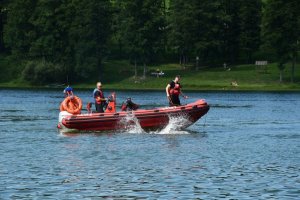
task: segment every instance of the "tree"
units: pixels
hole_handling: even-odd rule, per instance
[[[4,42],[7,47],[11,50],[13,54],[21,58],[25,58],[28,55],[32,40],[31,39],[30,34],[34,28],[34,27],[29,21],[30,18],[35,9],[36,1],[38,0],[12,0],[9,4],[7,10],[7,22],[4,27],[5,31],[4,32]]]
[[[178,0],[170,0],[170,16],[168,22],[169,41],[168,42],[172,50],[179,55],[179,63],[185,67],[188,61],[188,57],[191,56],[192,50],[194,47],[195,40],[197,36],[196,29],[197,24],[195,23],[196,15],[195,10],[196,12],[196,5],[195,5],[197,1],[193,0],[192,1]]]
[[[29,52],[31,57],[34,59],[43,59],[50,62],[61,62],[61,58],[65,53],[64,49],[68,46],[68,39],[66,36],[66,32],[68,31],[68,27],[65,27],[62,25],[63,21],[60,17],[66,13],[64,12],[62,13],[60,12],[62,4],[61,1],[55,1],[39,0],[36,4],[35,10],[29,20],[30,24],[35,28],[28,33],[30,37],[32,42],[31,43]]]
[[[62,71],[73,77],[80,78],[87,78],[96,73],[101,75],[101,62],[105,55],[106,47],[106,42],[109,36],[111,24],[110,23],[111,16],[109,0],[85,0],[81,1],[77,0],[71,1],[23,0],[15,0],[9,3],[8,8],[7,24],[5,26],[5,41],[7,45],[11,50],[13,55],[17,55],[26,60],[32,61],[28,68],[32,69],[35,64],[37,69],[50,67],[63,68]]]
[[[240,23],[239,9],[241,4],[240,0],[215,0],[217,1],[204,0],[200,1],[196,0],[187,1],[181,0],[172,0],[170,6],[169,28],[170,44],[180,55],[180,62],[184,64],[186,63],[189,57],[194,56],[199,58],[199,62],[203,65],[213,65],[225,62],[236,63],[239,55],[239,39],[241,30]]]
[[[127,13],[124,11],[126,2],[122,0],[111,0],[112,6],[112,14],[111,31],[111,35],[109,43],[111,56],[120,59],[127,58],[127,51],[123,35],[124,31],[123,31],[126,27],[126,23],[123,22],[126,21],[126,17]]]
[[[240,32],[241,30],[239,41],[242,55],[244,53],[246,57],[246,62],[249,63],[253,63],[253,55],[258,49],[261,43],[260,35],[261,33],[261,28],[262,8],[262,4],[261,0],[254,0],[250,1],[241,1],[240,14]]]
[[[196,1],[196,31],[195,52],[198,57],[199,55],[199,61],[204,65],[210,65],[217,64],[225,60],[224,55],[224,50],[225,32],[226,24],[228,24],[228,18],[225,14],[223,7],[224,7],[222,1],[213,1],[206,0],[202,1]]]
[[[124,23],[122,27],[124,27],[122,34],[126,43],[128,47],[130,57],[134,60],[135,64],[138,61],[142,62],[144,66],[144,70],[143,77],[146,78],[147,65],[160,51],[162,48],[162,37],[164,25],[163,17],[162,13],[164,12],[163,7],[163,0],[127,0],[124,4],[124,8],[123,10],[125,18],[123,22]]]
[[[291,82],[294,82],[294,75],[297,52],[299,48],[300,26],[300,12],[299,14],[300,6],[298,0],[292,0],[288,1],[280,0],[271,0],[267,1],[263,25],[264,29],[264,37],[269,44],[275,49],[278,59],[279,63],[285,63],[290,60],[292,61]]]
[[[102,79],[102,60],[105,56],[106,48],[107,41],[110,33],[111,28],[111,5],[109,0],[77,0],[73,1],[75,8],[75,13],[71,27],[69,35],[70,35],[70,41],[72,48],[74,52],[75,66],[75,71],[79,78],[89,78],[92,73],[98,74],[98,78]]]
[[[4,40],[4,24],[6,23],[7,15],[7,6],[8,2],[7,0],[4,0],[0,1],[0,53],[4,51],[5,51]]]
[[[222,3],[223,13],[224,11],[223,20],[224,25],[223,30],[223,45],[222,45],[224,61],[227,63],[233,64],[237,63],[237,60],[239,56],[240,48],[240,42],[239,40],[241,32],[240,19],[240,10],[242,0],[224,0]]]

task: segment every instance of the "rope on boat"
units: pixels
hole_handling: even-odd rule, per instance
[[[207,115],[205,115],[205,117],[203,127],[207,126],[206,125],[206,119]]]

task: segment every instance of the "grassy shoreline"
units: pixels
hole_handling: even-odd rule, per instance
[[[255,65],[246,65],[230,66],[226,70],[222,67],[214,68],[200,68],[197,72],[194,68],[194,66],[189,66],[184,69],[179,64],[164,64],[148,66],[147,76],[145,79],[141,78],[143,69],[140,65],[138,68],[138,73],[139,77],[134,78],[134,70],[132,65],[127,61],[111,61],[107,62],[104,62],[103,75],[103,80],[101,80],[104,86],[104,89],[113,90],[125,90],[148,91],[164,91],[167,84],[173,79],[175,75],[180,74],[182,77],[181,81],[184,91],[272,91],[300,91],[300,65],[296,65],[295,78],[295,83],[290,83],[290,69],[288,66],[284,71],[284,76],[283,83],[279,83],[279,72],[276,63],[268,64],[267,68],[262,70],[257,68]],[[21,89],[57,89],[64,88],[66,84],[61,83],[46,85],[33,86],[25,82],[20,78],[13,80],[4,82],[0,82],[0,88]],[[95,87],[95,83],[98,81],[97,78],[92,78],[93,80],[83,83],[71,83],[72,87],[79,89],[91,89]],[[155,70],[164,71],[165,75],[161,77],[152,76],[151,73],[157,71]],[[237,85],[232,85],[232,83],[236,83]]]
[[[276,87],[278,86],[256,87],[222,87],[224,88],[216,87],[211,87],[191,88],[183,88],[183,91],[188,92],[226,92],[224,91],[233,92],[300,92],[300,86],[290,86],[286,85],[288,86]],[[62,89],[66,87],[64,86],[60,87],[38,86],[25,86],[21,84],[19,85],[14,84],[12,85],[5,83],[0,83],[0,89],[7,89],[34,90],[38,90],[42,89],[47,90],[53,90]],[[126,91],[165,91],[165,86],[161,88],[149,88],[139,87],[135,88],[131,87],[130,88],[118,87],[107,85],[105,85],[104,90]],[[90,90],[95,88],[94,84],[90,85],[85,85],[76,84],[71,86],[77,90]]]

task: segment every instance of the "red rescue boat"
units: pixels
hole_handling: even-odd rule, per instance
[[[142,129],[147,130],[157,130],[162,129],[168,125],[170,119],[175,117],[182,117],[187,122],[182,125],[182,128],[186,128],[194,123],[209,111],[209,106],[206,101],[202,99],[190,104],[179,106],[165,107],[146,110],[139,109],[137,110],[116,112],[115,103],[115,96],[113,96],[106,109],[105,113],[72,114],[65,111],[60,111],[59,119],[58,128],[63,129],[69,130],[86,131],[102,131],[121,130],[125,128],[134,121],[138,121],[138,122]]]

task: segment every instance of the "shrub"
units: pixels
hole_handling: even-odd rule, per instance
[[[44,61],[37,60],[35,61],[28,61],[22,73],[22,78],[27,81],[33,84],[42,85],[40,84],[59,83],[64,82],[64,80],[66,76],[66,69],[63,65]]]

